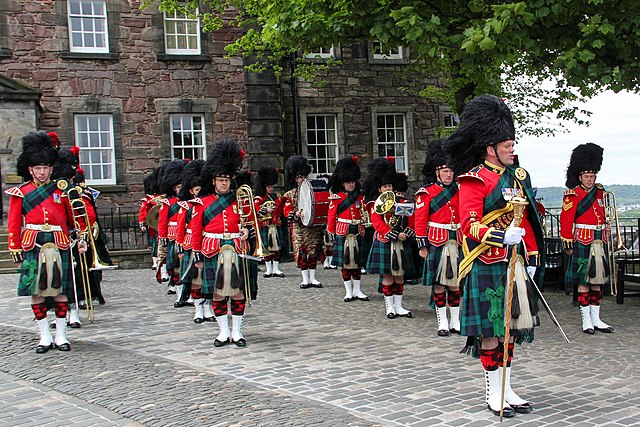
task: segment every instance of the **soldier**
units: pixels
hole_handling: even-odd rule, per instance
[[[448,336],[450,332],[460,333],[460,321],[459,317],[461,293],[458,282],[459,235],[458,194],[458,187],[454,180],[453,170],[449,167],[441,147],[442,141],[438,139],[430,143],[422,172],[428,185],[419,189],[416,193],[416,210],[415,214],[416,236],[420,255],[424,260],[423,285],[431,287],[430,307],[435,308],[438,322],[437,336]],[[447,318],[447,302],[449,306],[451,322]]]
[[[600,304],[602,297],[602,286],[605,284],[611,268],[617,267],[608,265],[607,249],[605,244],[607,237],[605,232],[606,222],[603,199],[604,187],[595,181],[603,160],[603,149],[596,144],[588,143],[577,146],[572,153],[566,176],[566,185],[569,189],[564,193],[562,210],[560,216],[561,234],[564,250],[570,257],[569,267],[566,272],[565,282],[574,287],[574,300],[579,304],[582,320],[583,333],[594,334],[594,329],[609,334],[615,330],[600,319]]]
[[[255,207],[260,223],[260,233],[262,241],[265,245],[270,254],[264,258],[266,269],[264,276],[266,278],[275,277],[282,278],[286,276],[279,268],[281,257],[281,253],[284,243],[284,238],[281,223],[281,209],[275,210],[281,206],[282,199],[280,195],[274,192],[274,187],[278,181],[278,170],[271,167],[264,167],[258,170],[257,178],[254,185]]]
[[[387,318],[392,319],[399,316],[411,318],[413,313],[402,307],[402,302],[404,290],[404,274],[413,274],[412,269],[414,261],[407,258],[405,251],[408,244],[408,239],[415,235],[412,222],[406,223],[404,218],[400,218],[395,215],[395,207],[388,208],[384,207],[384,213],[373,211],[371,219],[375,232],[372,247],[368,257],[366,269],[368,273],[377,274],[381,277],[381,290],[384,296]],[[366,199],[372,201],[377,199],[382,193],[393,192],[394,185],[398,180],[393,158],[375,158],[368,166],[368,175],[363,185],[363,189]]]
[[[323,227],[304,226],[300,220],[302,212],[298,204],[298,188],[312,171],[312,167],[308,164],[307,159],[301,156],[292,156],[287,161],[285,167],[285,181],[288,191],[283,195],[285,199],[284,214],[290,220],[294,255],[298,267],[301,271],[302,276],[301,289],[306,289],[310,287],[322,288],[322,284],[316,278],[316,267],[320,248],[322,244],[323,234]]]
[[[361,291],[361,269],[364,264],[362,253],[364,246],[364,227],[362,223],[363,196],[361,190],[359,180],[361,176],[357,155],[339,160],[336,165],[335,169],[329,180],[329,185],[331,192],[328,216],[327,232],[331,240],[335,240],[332,262],[334,266],[341,267],[342,276],[345,288],[345,296],[343,300],[348,303],[353,300],[370,301],[369,297]]]
[[[149,211],[157,205],[157,199],[160,195],[158,185],[160,167],[156,167],[150,174],[143,179],[143,184],[145,195],[141,200],[138,215],[138,219],[140,230],[146,234],[147,244],[151,251],[152,261],[153,263],[151,268],[154,270],[158,268],[158,264],[159,262],[157,254],[158,247],[157,230],[146,222]]]
[[[169,276],[169,285],[168,294],[177,294],[176,303],[179,299],[183,288],[179,284],[179,274],[180,266],[175,247],[175,236],[177,224],[177,217],[180,207],[177,195],[180,192],[182,184],[182,173],[186,164],[185,160],[180,160],[176,159],[162,165],[160,173],[160,190],[164,197],[159,200],[160,206],[158,224],[158,241],[162,251],[165,255],[166,271]]]
[[[448,137],[443,146],[448,165],[458,177],[460,221],[463,238],[462,242],[463,256],[459,268],[459,278],[464,290],[462,310],[461,333],[468,338],[464,352],[479,355],[485,373],[485,399],[488,409],[498,416],[504,404],[504,417],[513,417],[516,413],[532,412],[532,405],[517,395],[510,386],[513,343],[532,342],[537,307],[531,278],[539,264],[539,252],[543,249],[542,231],[528,172],[523,169],[514,167],[514,147],[515,131],[511,112],[502,100],[492,95],[482,95],[470,101],[462,114],[460,127]],[[519,194],[529,202],[524,212],[522,222],[518,227],[513,224],[513,205],[505,200],[504,195]],[[505,328],[510,317],[507,366],[503,366]],[[505,401],[501,399],[502,370],[506,368]],[[511,301],[505,301],[511,287],[514,295]],[[511,303],[511,314],[505,318],[505,308]],[[519,255],[512,259],[515,249]]]
[[[68,186],[67,180],[51,181],[52,167],[58,157],[57,134],[40,131],[28,133],[22,140],[23,150],[17,161],[17,173],[29,182],[9,189],[4,192],[10,196],[8,219],[8,246],[14,262],[20,267],[20,277],[17,292],[18,296],[31,296],[32,307],[40,334],[40,340],[36,348],[36,353],[45,353],[55,346],[61,351],[69,351],[71,347],[66,335],[68,303],[67,292],[73,285],[70,249],[72,242],[70,238],[70,226],[73,226],[73,218],[68,200],[63,192]],[[56,320],[56,337],[52,338],[47,319],[46,297],[53,297]],[[79,240],[77,244],[81,253],[86,251],[86,243]]]
[[[231,181],[241,167],[244,154],[235,141],[224,139],[214,145],[209,153],[203,176],[202,203],[195,206],[191,221],[192,235],[192,254],[196,263],[196,267],[202,270],[202,293],[213,293],[213,309],[220,332],[214,341],[214,347],[221,347],[231,342],[240,347],[246,347],[246,341],[242,333],[245,306],[249,291],[243,272],[240,256],[245,254],[249,251],[248,239],[250,231],[246,223],[242,223],[241,216],[242,207],[238,203],[235,192],[231,191]],[[230,298],[232,319],[232,331],[229,327],[228,308]]]

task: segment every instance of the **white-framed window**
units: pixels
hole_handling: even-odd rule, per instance
[[[444,112],[443,115],[443,127],[446,128],[451,129],[456,128],[459,126],[460,122],[458,115],[452,112]]]
[[[378,156],[382,157],[393,156],[395,160],[396,171],[408,173],[407,160],[407,141],[406,116],[404,113],[377,113],[376,118],[376,130],[378,149]]]
[[[323,174],[329,174],[333,172],[338,158],[338,140],[337,117],[335,114],[306,114],[306,123],[307,153],[308,162],[313,166],[313,175]]]
[[[184,14],[175,11],[171,15],[164,11],[165,54],[190,55],[201,55],[200,24],[198,18],[192,18]],[[196,8],[195,15],[198,16],[198,11]]]
[[[92,53],[109,53],[106,0],[68,0],[67,5],[68,14],[69,44],[71,52]]]
[[[308,59],[323,59],[335,57],[335,51],[334,46],[329,47],[331,48],[320,48],[311,52],[306,53],[305,52],[304,57]]]
[[[116,184],[115,155],[113,119],[112,114],[76,114],[74,118],[75,144],[80,148],[80,165],[85,171],[85,177],[88,184],[101,185],[99,184],[107,185]]]
[[[206,143],[205,120],[204,115],[178,114],[173,114],[170,116],[171,130],[171,145],[172,159],[206,159]]]
[[[372,44],[373,59],[378,60],[393,60],[404,59],[403,54],[403,46],[397,46],[390,48],[384,48],[381,42],[375,40]]]

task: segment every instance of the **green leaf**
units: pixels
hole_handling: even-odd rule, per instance
[[[587,49],[583,49],[579,54],[579,57],[582,62],[588,62],[594,59],[596,56],[593,52]]]
[[[489,50],[494,48],[496,44],[494,40],[493,41],[490,37],[486,37],[477,45],[483,50]]]
[[[599,30],[602,34],[606,35],[607,34],[612,33],[615,31],[615,27],[611,24],[607,22],[606,22],[601,25],[600,24]]]

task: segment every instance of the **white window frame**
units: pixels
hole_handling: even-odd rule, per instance
[[[385,53],[376,53],[376,51],[381,50],[382,46],[381,42],[377,41],[372,41],[372,50],[373,54],[372,56],[374,60],[400,60],[404,59],[404,48],[400,45],[396,47],[397,51],[398,52],[394,52],[394,49],[390,49]]]
[[[106,0],[68,0],[67,5],[69,46],[70,52],[87,53],[109,53],[108,17]],[[85,35],[92,35],[94,41],[99,37],[103,38],[104,47],[85,47]],[[74,44],[74,34],[82,34],[82,46],[78,46]],[[102,4],[102,9],[103,15],[95,14],[95,5]],[[72,4],[80,4],[80,13],[72,13]],[[103,31],[96,31],[95,28],[98,22],[102,22]],[[83,9],[90,7],[90,12]],[[92,27],[87,30],[86,27]]]
[[[86,182],[90,185],[116,185],[116,170],[115,145],[113,119],[113,115],[109,114],[76,114],[74,117],[74,127],[75,143],[80,149],[80,165],[85,171]],[[93,167],[98,165],[110,167],[111,171],[111,178],[93,178]],[[100,157],[99,161],[94,162],[94,152],[98,152]],[[80,124],[83,120],[87,126],[84,130],[80,130]],[[98,146],[91,146],[91,141],[97,141]],[[106,128],[102,127],[105,123],[103,119],[108,119]],[[91,119],[97,119],[97,123],[91,123]],[[107,150],[109,151],[105,156],[102,152]],[[101,174],[105,173],[103,168]],[[87,162],[87,156],[90,158]]]
[[[328,50],[328,52],[326,48],[322,47],[315,51],[309,52],[304,54],[304,57],[308,59],[321,59],[334,58],[335,56],[335,50],[334,46],[331,46]]]
[[[458,127],[460,123],[460,120],[457,114],[456,114],[451,111],[447,111],[443,112],[443,119],[442,126],[447,129],[454,129]],[[447,125],[447,121],[448,119],[451,123],[452,124]]]
[[[201,55],[202,46],[200,26],[200,22],[198,18],[194,19],[189,18],[186,16],[179,16],[177,11],[173,11],[173,16],[169,17],[166,11],[163,14],[163,35],[165,47],[165,53],[169,55]],[[187,46],[188,44],[188,38],[194,36],[194,34],[197,41],[197,47],[193,48],[170,48],[168,44],[169,37],[173,37],[177,47],[179,44],[178,37],[187,37]],[[179,22],[185,22],[185,33],[178,33]],[[190,22],[196,24],[195,33],[190,33],[188,27]],[[167,28],[170,23],[172,24],[172,29],[176,32],[168,33]],[[194,15],[199,16],[199,12],[197,8]]]
[[[334,113],[319,112],[317,113],[308,113],[304,115],[304,122],[306,149],[308,161],[314,167],[310,177],[314,178],[320,175],[332,173],[339,157],[339,119],[338,114]],[[322,145],[326,147],[326,153],[333,147],[335,155],[334,157],[326,156],[322,158],[313,157],[310,148]],[[318,140],[317,135],[322,134],[326,142],[331,134],[335,142],[320,144],[315,143],[311,144],[309,136],[311,132],[316,134],[315,142]],[[309,119],[309,118],[325,117],[325,128],[320,128],[316,127],[310,128],[308,125]],[[329,128],[326,124],[329,117],[333,119],[333,128]],[[324,161],[325,170],[320,171],[319,164]]]
[[[172,159],[184,159],[185,150],[199,150],[200,156],[187,156],[190,160],[201,159],[206,160],[206,126],[204,114],[194,114],[183,113],[179,114],[171,114],[169,118],[170,122],[171,142],[171,155]],[[192,141],[196,141],[198,133],[201,139],[201,144],[184,145],[185,135],[188,135]],[[194,129],[194,118],[199,118],[201,123],[201,130]],[[180,130],[174,127],[174,119],[180,119]],[[176,134],[180,135],[180,144],[176,144]],[[183,155],[180,157],[176,156],[176,150],[180,150]],[[185,120],[188,120],[188,126],[185,126]]]
[[[374,116],[375,136],[376,140],[375,153],[377,156],[386,157],[389,155],[393,155],[395,159],[395,166],[397,172],[409,173],[408,160],[408,155],[409,135],[407,129],[407,113],[403,112],[376,112]],[[387,127],[385,118],[385,128],[378,127],[378,120],[380,116],[389,117],[393,117],[394,122],[392,127]],[[392,154],[388,149],[384,149],[384,155],[380,155],[380,145],[390,145],[394,147]],[[385,137],[384,141],[380,141],[379,133],[381,129],[385,130]],[[402,134],[402,141],[396,141],[397,133],[400,130]],[[397,117],[402,117],[402,127],[397,124]],[[401,156],[398,155],[398,146],[401,146]],[[393,135],[388,134],[393,130]]]

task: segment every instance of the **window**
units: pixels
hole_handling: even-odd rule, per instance
[[[393,156],[395,159],[395,164],[397,172],[402,172],[409,173],[406,162],[407,156],[407,133],[405,123],[405,114],[399,113],[378,113],[376,117],[377,142],[378,146],[378,156],[382,157]]]
[[[336,124],[337,120],[335,115],[310,114],[306,116],[307,155],[309,162],[313,167],[313,174],[323,174],[332,173],[335,167],[338,155],[338,133]]]
[[[88,184],[103,185],[116,184],[113,118],[111,114],[97,114],[87,115],[79,114],[74,116],[75,141],[77,146],[80,147],[80,165],[85,171],[85,176]]]
[[[173,159],[206,159],[206,145],[205,120],[203,115],[192,115],[176,114],[170,116],[171,128],[171,150]]]
[[[333,45],[331,48],[320,48],[314,51],[310,52],[304,54],[305,58],[310,59],[318,59],[331,58],[335,56],[334,49]]]
[[[168,15],[166,11],[164,13],[165,45],[165,53],[169,54],[190,55],[199,55],[201,52],[200,37],[200,26],[198,18],[191,18],[184,14],[179,14],[176,10],[172,15]],[[198,11],[196,8],[195,15],[198,16]]]
[[[68,0],[67,4],[70,47],[70,52],[97,53],[109,53],[107,22],[106,0]]]
[[[381,42],[376,41],[372,43],[373,60],[380,60],[403,59],[403,46],[397,46],[390,49],[386,48],[382,46]]]
[[[460,123],[458,115],[451,112],[444,112],[443,115],[443,125],[444,127],[449,129],[458,127]]]

